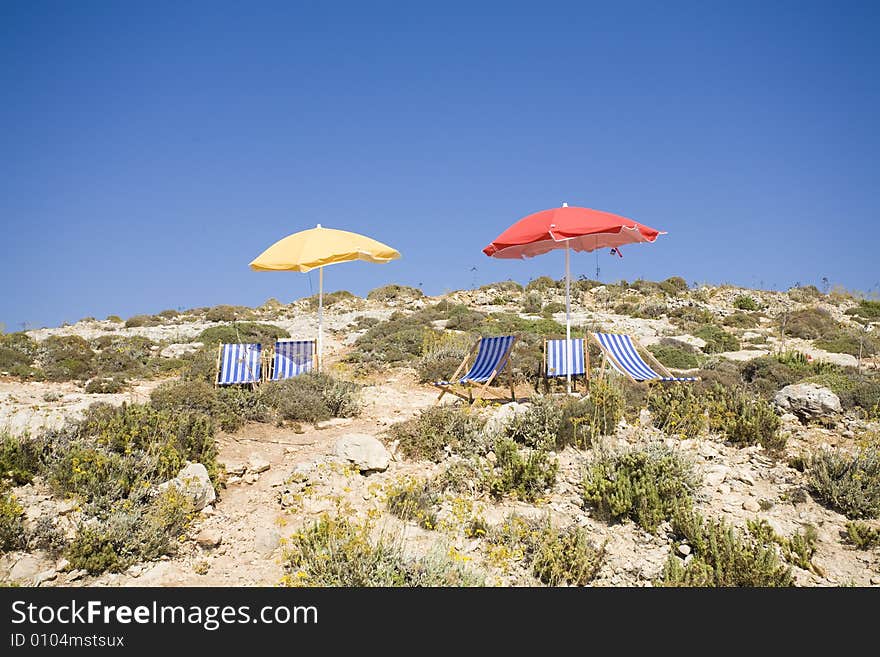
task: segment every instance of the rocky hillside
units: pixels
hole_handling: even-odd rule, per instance
[[[805,286],[783,292],[689,285],[681,279],[605,284],[581,279],[572,286],[574,335],[596,330],[628,333],[670,369],[700,377],[696,384],[632,384],[613,374],[599,379],[600,353],[591,347],[593,371],[589,394],[564,395],[564,387],[539,376],[543,339],[564,336],[564,289],[559,281],[540,277],[524,288],[510,281],[431,298],[403,285],[376,289],[364,299],[343,291],[326,295],[326,372],[253,388],[213,387],[218,342],[271,342],[280,337],[306,338],[314,335],[316,298],[248,307],[223,306],[81,322],[56,328],[0,335],[0,581],[25,585],[438,585],[783,586],[880,585],[880,337],[880,303]],[[438,405],[431,381],[449,377],[479,335],[520,335],[509,366],[516,388],[516,403],[463,405],[449,395]]]

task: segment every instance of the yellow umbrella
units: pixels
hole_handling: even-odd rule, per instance
[[[382,264],[401,257],[400,253],[391,247],[365,236],[355,233],[341,230],[324,228],[319,223],[315,228],[297,232],[276,242],[250,263],[251,270],[260,271],[291,271],[306,272],[319,268],[319,294],[318,369],[322,367],[323,337],[323,268],[328,265],[356,260],[361,260]]]

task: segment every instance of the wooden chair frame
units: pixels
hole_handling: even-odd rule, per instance
[[[619,361],[599,340],[592,331],[588,333],[590,338],[598,347],[603,356],[602,364],[599,375],[599,380],[603,379],[609,360],[618,368],[618,370],[634,383],[648,383],[657,379],[636,380]],[[629,336],[637,352],[644,357],[647,357],[647,361],[659,372],[664,376],[670,378],[676,378],[656,357],[639,342],[636,338]],[[701,379],[695,377],[696,382]]]
[[[516,396],[512,372],[507,371],[510,397],[503,396],[490,389],[490,386],[496,378],[501,370],[507,365],[510,355],[518,340],[518,336],[514,335],[510,345],[501,357],[485,383],[473,383],[467,380],[463,382],[459,381],[459,377],[470,359],[475,356],[483,338],[478,339],[456,370],[450,380],[449,385],[431,384],[442,389],[435,403],[439,403],[445,394],[449,393],[466,400],[470,404],[477,399],[482,399],[489,395],[497,399],[516,401]],[[473,393],[475,385],[479,387],[476,398]],[[456,386],[464,389],[459,391]]]

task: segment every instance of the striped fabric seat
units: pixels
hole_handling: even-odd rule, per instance
[[[501,360],[508,352],[515,338],[514,336],[500,336],[496,337],[482,337],[480,342],[475,360],[469,371],[461,378],[460,382],[484,383],[491,378],[496,369],[500,371],[504,365]]]
[[[700,380],[694,377],[669,377],[659,374],[650,367],[639,354],[630,336],[621,334],[595,333],[595,336],[599,343],[613,358],[607,358],[613,368],[622,374],[630,376],[637,381],[689,382]]]
[[[224,344],[221,346],[220,363],[217,384],[222,385],[257,383],[261,380],[261,344]]]
[[[280,380],[294,377],[306,372],[310,372],[314,369],[315,347],[315,341],[305,341],[285,340],[276,342],[274,348],[274,354],[272,380]]]
[[[571,350],[570,357],[566,356],[566,347],[567,341],[563,339],[547,340],[546,345],[546,376],[551,377],[577,376],[585,374],[584,338],[574,338],[569,341]],[[570,367],[565,366],[570,363]]]

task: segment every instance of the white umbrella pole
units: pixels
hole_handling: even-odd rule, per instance
[[[318,318],[319,322],[318,337],[318,371],[322,371],[323,363],[323,269],[322,265],[319,269],[319,299]]]
[[[567,393],[571,393],[571,365],[572,360],[571,337],[570,300],[570,252],[569,241],[566,241],[565,262],[565,281],[566,303],[566,371]]]

